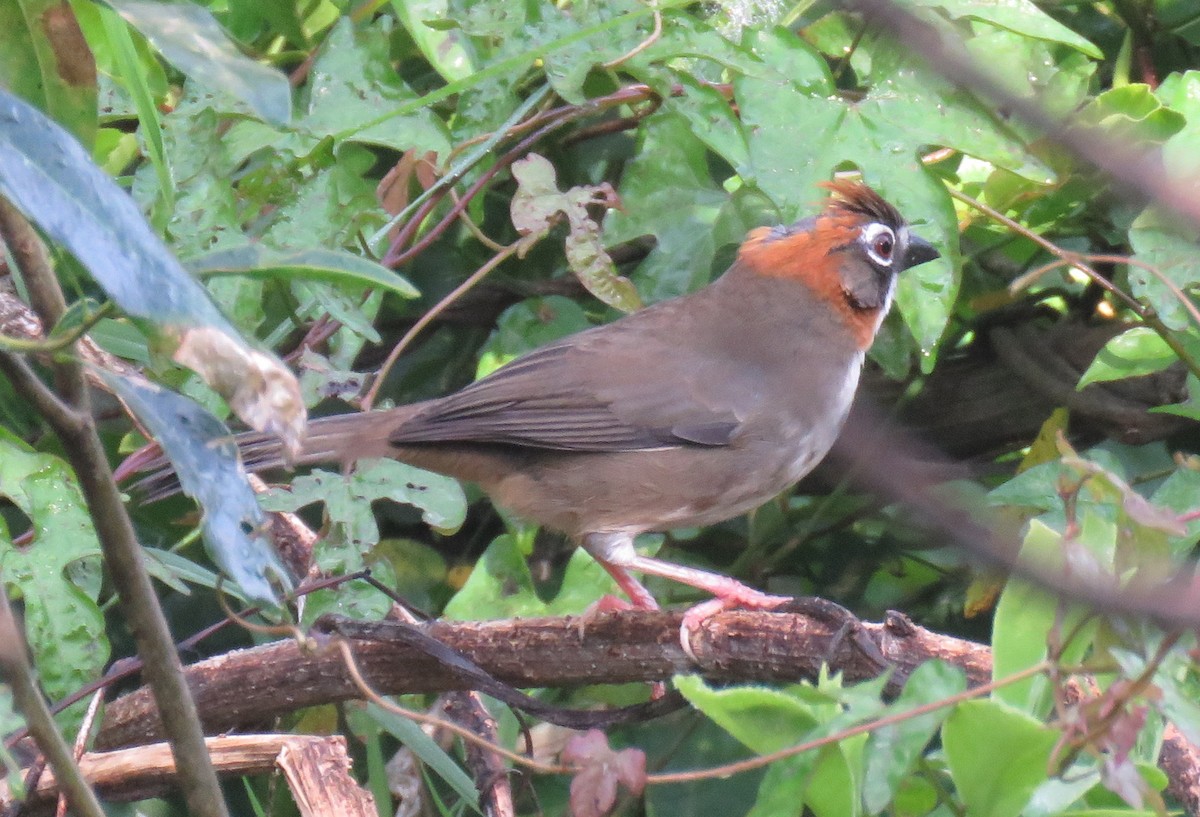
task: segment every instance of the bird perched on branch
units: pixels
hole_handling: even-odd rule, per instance
[[[821,213],[791,225],[752,230],[726,273],[706,288],[540,347],[452,395],[390,409],[313,420],[299,463],[348,462],[387,456],[480,485],[498,505],[573,538],[603,565],[637,608],[656,608],[655,600],[631,572],[665,577],[707,591],[715,598],[688,611],[685,628],[727,606],[775,607],[781,601],[724,576],[639,555],[632,544],[639,533],[713,524],[753,509],[798,481],[828,453],[848,414],[865,356],[891,303],[896,277],[903,270],[939,257],[933,246],[913,233],[897,210],[866,185],[843,180],[824,184],[833,194]],[[258,433],[236,438],[248,469],[259,470],[284,465],[281,444]],[[162,486],[162,472],[142,483]]]

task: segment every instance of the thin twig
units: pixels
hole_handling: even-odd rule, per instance
[[[636,56],[656,42],[661,36],[663,28],[663,19],[661,10],[655,9],[653,13],[654,26],[651,34],[641,42],[623,55],[602,64],[603,69],[611,70]]]
[[[571,118],[564,118],[549,123],[523,139],[511,148],[480,176],[438,223],[427,231],[425,235],[405,251],[393,254],[393,249],[400,246],[414,233],[429,212],[438,202],[427,202],[427,208],[414,215],[412,220],[408,222],[381,262],[385,266],[398,268],[426,249],[439,238],[469,204],[495,176],[529,151],[533,145],[550,133],[566,124]]]
[[[456,723],[431,715],[408,709],[388,700],[373,690],[361,673],[359,669],[348,641],[340,638],[334,643],[341,655],[348,674],[365,698],[388,711],[419,723],[429,724],[446,730],[460,737],[465,741],[497,754],[514,763],[544,774],[572,774],[576,770],[561,765],[545,764],[488,741]]]
[[[517,252],[520,245],[520,240],[505,247],[443,298],[414,323],[391,351],[375,376],[374,381],[362,401],[363,410],[370,410],[387,375],[391,368],[417,335],[452,303],[473,287],[502,262]]]
[[[73,758],[77,765],[86,751],[89,737],[101,704],[104,698],[103,691],[97,690],[92,696],[82,721],[77,732],[73,748]],[[60,790],[56,807],[56,817],[65,817],[68,805],[68,801],[65,792]]]
[[[1176,335],[1158,316],[1154,310],[1138,301],[1092,267],[1089,261],[1105,263],[1128,263],[1148,270],[1171,289],[1172,293],[1182,302],[1200,327],[1200,313],[1182,291],[1151,265],[1122,256],[1100,255],[1073,252],[1060,247],[1000,212],[973,198],[952,188],[947,188],[951,196],[967,204],[1042,247],[1058,260],[1038,268],[1018,279],[1020,286],[1027,286],[1038,277],[1061,266],[1068,266],[1080,270],[1091,280],[1117,298],[1139,317],[1142,322],[1158,334],[1193,375],[1200,378],[1200,364]]]
[[[459,218],[477,240],[486,247],[494,252],[500,252],[504,250],[505,245],[492,239],[477,225],[467,212],[465,208],[459,209]],[[451,189],[450,196],[456,205],[460,205],[460,197]]]
[[[384,259],[391,255],[411,237],[410,224],[419,225],[445,193],[462,179],[470,169],[474,167],[487,156],[496,145],[505,138],[509,130],[519,125],[529,112],[549,99],[553,93],[552,88],[548,85],[540,88],[521,104],[497,131],[485,137],[475,150],[452,166],[450,170],[393,217],[367,241],[373,247],[398,224],[407,219],[406,228],[393,240]]]
[[[53,426],[81,425],[84,421],[80,414],[70,406],[64,403],[33,371],[28,362],[18,355],[0,350],[0,371],[10,380],[16,392],[25,398]]]
[[[102,319],[115,311],[112,302],[106,302],[84,319],[79,325],[56,337],[50,336],[37,339],[21,338],[0,334],[0,349],[12,352],[43,355],[56,353],[71,346],[81,339]]]

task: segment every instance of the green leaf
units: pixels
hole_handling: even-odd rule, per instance
[[[473,568],[467,581],[446,606],[445,616],[458,619],[580,615],[604,595],[619,595],[620,591],[612,577],[582,548],[575,549],[566,566],[558,592],[550,602],[543,601],[538,595],[526,561],[528,557],[528,538],[505,533],[494,540]],[[637,551],[644,555],[653,555],[662,544],[663,536],[651,535],[638,538]]]
[[[193,584],[210,589],[215,589],[222,578],[218,574],[173,551],[147,547],[143,547],[147,571],[150,575],[174,591],[184,595],[190,595],[191,591],[188,585]],[[237,585],[226,582],[222,585],[222,592],[249,603],[248,599]]]
[[[234,275],[257,277],[299,278],[355,287],[370,287],[385,290],[407,299],[416,298],[420,293],[403,276],[372,261],[342,250],[314,249],[288,253],[274,251],[260,244],[248,244],[236,248],[220,250],[187,260],[184,265],[194,274],[201,278]]]
[[[419,508],[423,521],[439,532],[447,534],[457,531],[465,520],[467,504],[460,484],[454,479],[427,471],[390,459],[380,459],[361,464],[348,481],[355,496],[370,500],[385,499]]]
[[[424,522],[442,532],[449,533],[460,527],[465,518],[466,500],[459,483],[453,479],[390,459],[361,460],[355,471],[347,476],[319,469],[295,479],[288,490],[274,491],[262,499],[265,508],[276,511],[294,511],[314,503],[323,503],[331,520],[346,525],[351,539],[372,545],[379,541],[378,529],[369,503],[379,499],[387,499],[414,507],[421,511]]]
[[[869,737],[863,734],[841,740],[835,745],[821,749],[805,794],[805,804],[818,817],[859,817],[862,812],[863,753]]]
[[[286,76],[276,69],[263,65],[243,55],[205,7],[191,2],[175,3],[146,0],[108,0],[122,17],[148,39],[175,67],[195,81],[225,92],[242,101],[263,120],[280,125],[289,121],[291,114],[291,89]]]
[[[481,378],[526,352],[592,326],[583,308],[575,301],[562,296],[549,296],[544,298],[527,299],[507,309],[498,320],[495,330],[481,349],[475,377]]]
[[[488,38],[504,38],[517,34],[527,23],[527,9],[524,3],[512,3],[507,0],[449,0],[448,15],[462,30],[473,37]]]
[[[1086,613],[1077,607],[1068,608],[1067,614],[1059,618],[1061,602],[1057,596],[1027,581],[1010,577],[996,606],[993,625],[993,680],[1000,680],[1037,664],[1046,658],[1048,650],[1047,637],[1060,622],[1062,630],[1069,631]],[[1064,571],[1064,548],[1061,535],[1038,520],[1033,520],[1023,542],[1020,559],[1034,564],[1039,571]],[[999,688],[993,694],[995,699],[1026,713],[1043,715],[1050,703],[1051,685],[1042,673]],[[1069,645],[1062,661],[1080,660],[1090,644],[1096,626],[1090,623],[1076,634],[1076,640]]]
[[[1169,75],[1154,93],[1166,105],[1186,118],[1187,126],[1170,137],[1163,146],[1163,161],[1166,171],[1177,178],[1191,178],[1200,172],[1200,105],[1200,71],[1191,70],[1183,73],[1176,73]]]
[[[646,7],[632,0],[608,0],[608,2],[561,8],[554,4],[540,4],[540,19],[528,21],[505,40],[508,50],[528,51],[548,43],[558,44],[545,55],[544,68],[546,80],[563,99],[572,104],[582,104],[588,99],[583,86],[592,71],[608,61],[618,59],[650,36],[652,22],[642,14]]]
[[[945,708],[879,728],[871,733],[866,750],[863,799],[867,812],[874,814],[884,810],[911,776],[917,761],[950,712]],[[965,690],[966,682],[962,670],[939,661],[929,661],[913,671],[891,710],[900,713],[947,698]]]
[[[475,69],[474,49],[469,37],[458,27],[443,27],[435,24],[450,21],[444,20],[449,4],[447,0],[392,0],[391,5],[398,19],[430,64],[448,82],[463,80],[471,76]]]
[[[682,75],[678,77],[685,92],[678,95],[668,95],[663,99],[662,111],[669,113],[677,113],[687,119],[694,135],[715,153],[723,158],[738,172],[745,172],[750,164],[750,159],[746,136],[739,119],[726,97],[718,90],[710,85],[700,83],[693,77]]]
[[[145,43],[140,37],[136,43],[130,27],[111,6],[96,4],[92,8],[96,13],[103,38],[113,56],[113,77],[129,96],[138,124],[144,148],[155,182],[148,209],[149,217],[156,228],[161,230],[167,215],[174,207],[175,193],[171,170],[166,161],[161,130],[163,126],[157,103],[162,100],[167,92],[167,81],[158,59],[139,46]],[[152,67],[146,71],[148,62]]]
[[[760,785],[756,800],[746,817],[791,817],[797,814],[803,814],[809,782],[818,763],[829,754],[829,747],[816,752],[808,752],[781,760],[770,765]]]
[[[884,680],[843,689],[838,679],[823,675],[816,687],[802,683],[783,690],[746,686],[715,690],[697,676],[676,676],[672,683],[698,709],[756,753],[765,754],[783,749],[802,741],[834,733],[845,726],[876,716],[880,712],[879,694]],[[862,809],[863,753],[867,740],[864,734],[772,763],[759,788],[758,796],[750,814],[762,817],[796,814],[807,808],[820,817],[858,816]]]
[[[103,616],[97,603],[101,587],[100,546],[80,488],[70,467],[55,456],[35,452],[7,431],[0,428],[0,493],[30,519],[32,538],[20,546],[14,544],[5,525],[0,521],[0,573],[11,596],[23,602],[25,631],[42,686],[51,698],[61,698],[99,677],[111,654]],[[83,712],[77,710],[68,718],[76,729]]]
[[[768,754],[798,743],[810,734],[823,721],[814,714],[812,705],[789,693],[765,687],[742,686],[717,690],[707,685],[699,676],[677,676],[673,682],[678,690],[694,706],[757,754]]]
[[[663,35],[633,56],[623,67],[662,93],[664,105],[669,104],[672,86],[678,81],[690,88],[699,80],[714,80],[727,70],[729,75],[762,73],[768,69],[749,45],[735,42],[715,28],[710,17],[699,17],[683,9],[673,10],[660,5],[663,21]],[[661,66],[675,64],[679,58],[685,58],[686,69],[683,73],[662,71]]]
[[[95,139],[97,124],[97,71],[95,61],[70,5],[59,0],[14,0],[0,4],[0,58],[0,75],[9,91],[41,109],[50,117],[68,129],[85,145],[91,145]]]
[[[383,225],[383,217],[375,197],[375,183],[365,176],[376,160],[367,148],[353,144],[344,144],[337,152],[332,164],[322,168],[301,184],[293,186],[279,197],[269,226],[262,235],[262,242],[279,251],[306,251],[316,246],[337,247],[355,246],[358,237],[363,231]]]
[[[274,490],[259,498],[264,508],[275,511],[294,511],[315,503],[323,504],[330,526],[330,532],[321,539],[314,552],[314,561],[322,571],[335,575],[354,573],[370,564],[376,579],[394,587],[396,581],[386,552],[376,553],[381,537],[371,503],[379,499],[387,499],[419,509],[425,522],[441,532],[451,532],[461,525],[465,516],[466,504],[462,489],[455,480],[389,459],[360,460],[354,473],[346,474],[317,470],[295,479],[289,488]],[[384,615],[389,603],[386,597],[364,582],[353,582],[310,595],[304,613],[304,620],[310,622],[325,612],[335,612],[366,620]]]
[[[594,604],[606,595],[624,598],[614,580],[601,565],[581,548],[576,548],[567,563],[559,590],[546,606],[546,615],[559,616],[584,614]],[[664,540],[661,535],[639,536],[638,553],[653,555]],[[647,545],[646,540],[654,544]]]
[[[1035,94],[1040,104],[1051,113],[1064,118],[1072,116],[1091,99],[1091,81],[1099,64],[1078,51],[1062,57],[1060,49],[1050,42],[1035,39],[1000,28],[976,27],[983,29],[965,42],[967,53],[981,64],[1005,65],[1003,72],[994,72],[994,79],[1018,98]]]
[[[1155,3],[1154,8],[1158,23],[1176,35],[1183,38],[1193,45],[1200,44],[1200,12],[1190,0],[1159,0]]]
[[[97,168],[76,140],[31,106],[0,89],[0,194],[9,199],[50,237],[68,249],[127,313],[160,323],[213,326],[232,333],[232,329],[201,288],[153,232],[129,196]]]
[[[1076,388],[1080,390],[1090,383],[1115,380],[1151,374],[1178,362],[1178,358],[1172,349],[1158,333],[1147,327],[1134,327],[1109,340],[1083,374]]]
[[[1185,290],[1200,283],[1200,254],[1195,231],[1185,228],[1154,208],[1148,208],[1137,217],[1129,231],[1129,240],[1135,252],[1134,259],[1155,268],[1159,276],[1137,265],[1130,265],[1127,272],[1132,295],[1148,302],[1156,311],[1160,319],[1172,329],[1182,330],[1191,327],[1191,317],[1174,289]]]
[[[377,28],[356,30],[349,17],[344,17],[333,27],[313,65],[309,86],[306,113],[297,126],[298,132],[306,134],[310,148],[326,136],[333,136],[336,143],[345,140],[387,147],[400,151],[415,149],[421,152],[432,151],[445,158],[450,148],[445,124],[427,108],[421,107],[404,114],[399,112],[418,98],[394,69],[389,58],[389,43],[385,32]],[[397,113],[382,122],[377,121],[390,108]]]
[[[474,782],[458,763],[414,722],[373,703],[367,703],[366,714],[386,731],[397,739],[457,793],[463,802],[478,813],[482,813],[479,807],[479,795]]]
[[[1103,52],[1088,40],[1044,12],[1030,0],[1006,0],[1000,3],[993,0],[919,0],[917,5],[943,9],[953,18],[964,18],[987,23],[1029,37],[1070,46],[1097,60],[1105,58]]]
[[[443,600],[435,597],[445,585],[448,577],[448,568],[445,558],[433,547],[417,540],[404,538],[383,538],[372,552],[372,562],[385,561],[390,565],[394,580],[393,589],[410,603],[421,609],[433,609]]]
[[[419,508],[426,523],[439,530],[451,532],[462,524],[466,509],[465,496],[456,480],[388,459],[360,461],[356,470],[348,475],[317,470],[295,479],[289,489],[277,489],[259,498],[264,508],[276,511],[295,511],[314,503],[322,503],[331,528],[314,550],[314,561],[320,570],[333,575],[353,574],[370,564],[376,579],[392,587],[397,584],[386,553],[375,553],[381,537],[371,503],[379,499],[387,499]],[[390,603],[387,598],[364,582],[352,582],[309,595],[304,614],[305,622],[311,622],[325,612],[335,612],[368,621],[383,616]]]
[[[526,617],[538,617],[547,615],[547,606],[537,595],[526,560],[527,554],[520,548],[517,538],[510,534],[503,534],[495,538],[474,566],[467,581],[447,604],[443,612],[445,619],[457,620]]]
[[[1197,508],[1197,498],[1200,494],[1200,473],[1185,463],[1181,465],[1156,488],[1151,498],[1152,503],[1156,506],[1177,514],[1184,514]],[[1172,539],[1172,557],[1183,558],[1189,556],[1193,546],[1200,534],[1200,519],[1194,519],[1187,523],[1187,530],[1185,534]]]
[[[1162,143],[1185,126],[1186,120],[1183,115],[1163,105],[1147,84],[1129,84],[1102,92],[1075,114],[1083,123],[1095,125],[1113,136],[1130,140]]]
[[[226,575],[232,578],[249,598],[267,605],[278,605],[274,583],[281,585],[285,592],[291,589],[291,580],[266,534],[267,522],[239,462],[229,429],[197,403],[182,395],[142,382],[101,371],[104,380],[146,426],[172,463],[183,491],[199,503],[203,511],[201,529],[208,552]]]
[[[623,207],[605,218],[605,240],[610,245],[652,234],[656,239],[655,248],[635,273],[641,294],[649,303],[696,290],[710,281],[719,232],[731,232],[730,241],[741,241],[747,226],[740,222],[723,230],[717,221],[736,221],[730,195],[711,178],[704,143],[694,135],[688,119],[678,113],[657,113],[649,118],[640,129],[638,150],[624,170],[619,191]]]
[[[228,118],[221,112],[231,106],[229,98],[205,90],[197,83],[188,81],[171,114],[160,117],[155,109],[155,120],[142,122],[142,131],[154,129],[153,136],[147,134],[142,138],[155,141],[163,152],[162,160],[169,169],[172,203],[165,231],[170,237],[173,253],[182,256],[199,254],[242,242],[242,214],[237,189],[229,182],[238,171],[241,160],[231,152],[232,137],[227,137]],[[134,174],[132,194],[144,207],[155,208],[161,182],[157,168],[142,164]],[[124,32],[127,28],[122,21],[116,22]],[[245,120],[263,128],[256,120]]]
[[[1047,765],[1058,734],[1040,722],[997,701],[976,700],[960,703],[946,721],[942,730],[943,747],[953,780],[972,817],[1017,817],[1027,804],[1036,787],[1048,777]]]
[[[88,333],[89,338],[107,352],[143,365],[149,365],[151,361],[149,342],[145,335],[129,322],[105,318],[99,321]]]
[[[1194,669],[1187,660],[1173,657],[1168,659],[1166,664],[1154,674],[1154,682],[1162,696],[1159,705],[1164,715],[1194,745],[1200,745],[1200,686],[1197,682]]]

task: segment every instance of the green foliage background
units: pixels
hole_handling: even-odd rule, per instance
[[[0,86],[39,108],[80,140],[243,335],[289,358],[315,411],[344,410],[418,318],[500,253],[504,260],[413,342],[388,375],[381,394],[397,404],[443,393],[546,341],[706,284],[726,267],[747,230],[813,213],[833,172],[856,171],[900,209],[943,258],[906,273],[870,360],[913,396],[944,361],[970,353],[988,323],[1019,314],[1054,323],[1104,301],[1127,322],[1078,385],[1187,366],[1189,399],[1161,410],[1197,418],[1200,333],[1192,297],[1200,278],[1194,235],[1157,208],[1116,195],[1096,171],[933,71],[887,32],[832,4],[505,0],[219,0],[185,3],[19,0],[0,4]],[[649,538],[644,547],[763,582],[773,591],[831,596],[869,617],[895,606],[927,625],[990,642],[999,679],[1045,660],[1047,633],[1069,634],[1062,662],[1093,661],[1103,690],[1125,677],[1146,680],[1102,730],[1063,751],[1047,676],[730,779],[655,788],[619,807],[648,814],[982,815],[1140,813],[1158,807],[1165,780],[1155,765],[1165,719],[1200,740],[1200,709],[1190,636],[1157,654],[1162,635],[1146,624],[1095,620],[1019,581],[1007,584],[990,620],[963,616],[964,596],[986,596],[997,584],[967,577],[969,560],[956,549],[935,546],[902,509],[841,487],[801,490],[718,528]],[[460,619],[577,613],[613,587],[591,561],[492,509],[469,488],[392,463],[349,476],[317,472],[268,498],[270,509],[302,509],[327,526],[316,564],[334,574],[367,567],[416,603]],[[1182,178],[1200,167],[1200,14],[1185,0],[1055,3],[928,0],[913,3],[1021,96],[1035,96],[1051,111],[1142,146],[1161,146],[1166,169]],[[1083,451],[1027,439],[999,455],[973,490],[1024,523],[1029,557],[1134,576],[1167,576],[1190,554],[1200,528],[1175,516],[1197,508],[1200,484],[1194,436],[1136,447],[1105,441]],[[17,394],[0,382],[0,492],[8,499],[0,555],[4,583],[24,607],[28,637],[48,696],[65,697],[130,649],[99,567],[95,539],[70,473]],[[884,702],[880,683],[846,687],[835,677],[785,689],[712,688],[691,677],[676,681],[695,708],[670,720],[613,733],[613,744],[644,747],[654,768],[700,768],[808,740],[962,691],[962,673],[934,664],[916,673],[897,701]],[[132,509],[179,636],[217,620],[214,565],[178,520],[184,501]],[[93,340],[224,417],[229,410],[195,375],[164,361],[156,316],[115,314],[92,327]],[[327,610],[378,618],[390,602],[354,582],[311,598],[304,620]],[[373,708],[354,713],[360,755],[393,750],[404,728]],[[462,813],[471,799],[436,747],[423,746],[444,811]],[[1067,271],[1088,253],[1120,256],[1111,279],[1132,305]],[[56,260],[69,293],[103,300],[86,259],[60,249]],[[541,778],[520,813],[562,813],[567,783]],[[49,161],[8,121],[0,122],[2,161]],[[114,458],[138,441],[125,419],[108,425]],[[633,689],[576,692],[573,705],[638,697]],[[152,265],[117,272],[133,287],[161,286]],[[1006,290],[1014,276],[1063,260],[1017,293]],[[123,235],[132,223],[97,211],[100,232]],[[663,602],[694,600],[678,587],[653,587]],[[464,219],[449,217],[448,187],[462,198]],[[972,199],[1016,221],[1017,229],[987,216]],[[530,556],[554,578],[535,581]],[[66,730],[79,725],[76,708],[62,715]],[[391,247],[398,228],[417,244]],[[44,23],[76,18],[80,32]],[[1066,424],[1047,417],[1046,440]],[[385,782],[369,779],[385,809]]]

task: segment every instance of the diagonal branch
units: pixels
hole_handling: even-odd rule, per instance
[[[181,772],[181,780],[190,812],[201,817],[226,817],[227,812],[219,784],[208,755],[195,706],[183,677],[181,664],[144,563],[142,550],[113,478],[104,449],[92,419],[89,396],[81,365],[74,357],[64,357],[54,362],[57,398],[34,377],[23,360],[5,354],[3,370],[19,384],[28,387],[27,394],[59,438],[80,483],[103,552],[105,564],[116,587],[148,679],[161,706],[162,718]],[[53,325],[61,317],[65,302],[45,248],[32,226],[11,204],[0,200],[0,236],[12,251],[43,325]]]

